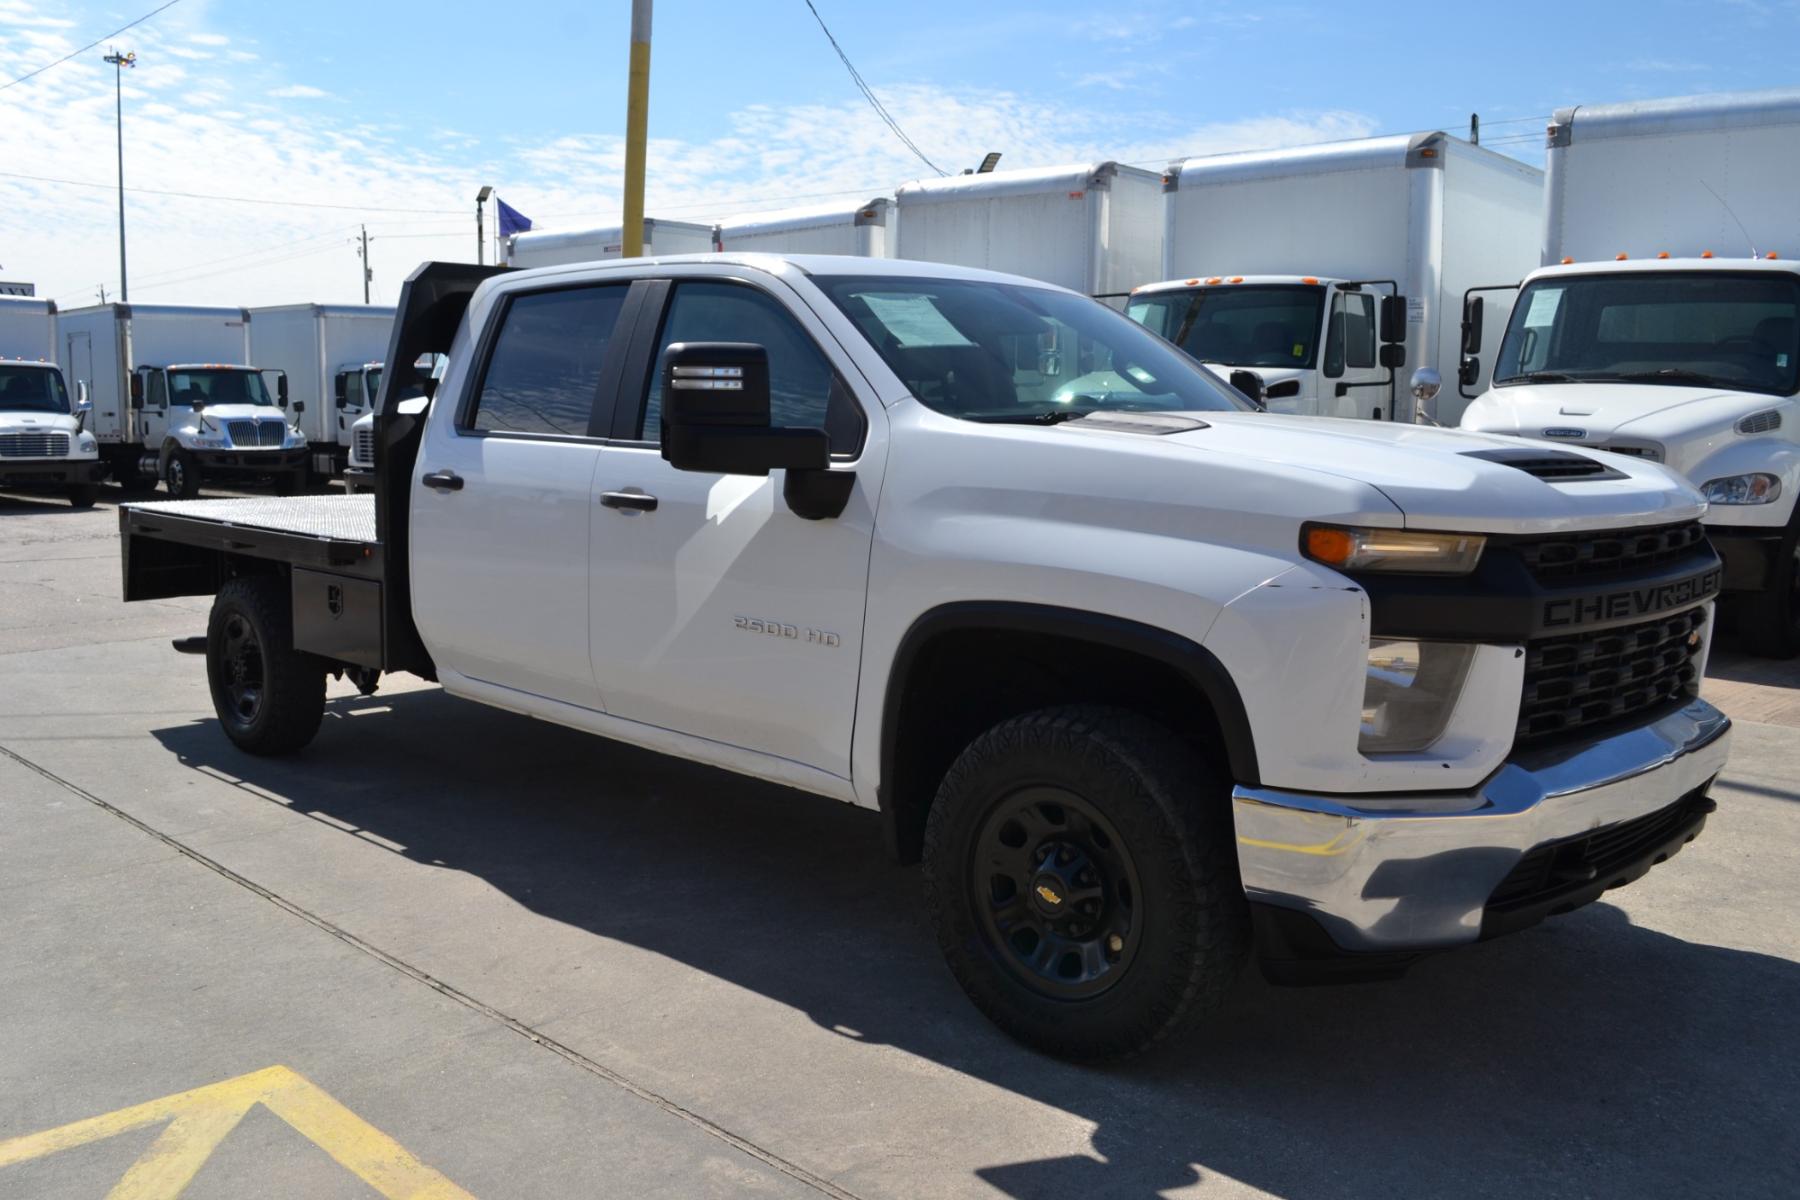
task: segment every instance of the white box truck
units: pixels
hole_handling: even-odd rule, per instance
[[[835,204],[744,215],[721,222],[718,228],[718,249],[729,252],[808,253],[880,258],[892,256],[889,222],[893,201],[887,197],[876,197],[853,205]]]
[[[343,470],[351,443],[353,423],[372,406],[396,312],[392,306],[308,303],[250,309],[250,360],[263,368],[285,371],[290,387],[289,415],[307,439],[310,471],[317,477],[333,477]]]
[[[1021,275],[1093,295],[1117,295],[1159,277],[1163,240],[1158,174],[1110,161],[1085,164],[953,176],[907,183],[895,191],[896,257],[987,269]]]
[[[56,307],[50,300],[0,296],[0,489],[61,490],[75,507],[92,506],[108,468],[99,458],[97,440],[86,427],[85,397],[73,398],[56,360]]]
[[[284,493],[302,485],[307,465],[306,440],[283,411],[288,395],[286,374],[250,366],[249,314],[242,308],[169,305],[103,304],[58,314],[59,353],[65,374],[92,402],[92,427],[104,456],[121,482],[161,480],[173,495],[196,496],[203,481],[271,482]]]
[[[621,226],[562,231],[535,230],[513,235],[503,241],[503,261],[508,266],[524,268],[623,258],[623,231]],[[644,218],[643,256],[650,257],[709,252],[717,248],[715,227],[709,224]]]
[[[1800,654],[1800,271],[1786,257],[1800,253],[1800,89],[1668,99],[1558,111],[1549,130],[1542,268],[1525,280],[1509,322],[1491,312],[1495,290],[1469,296],[1465,320],[1471,335],[1464,386],[1480,383],[1483,362],[1492,362],[1492,385],[1462,416],[1463,427],[1596,447],[1662,462],[1698,485],[1710,502],[1706,526],[1724,561],[1727,605],[1748,648],[1777,658]],[[1506,327],[1497,359],[1486,359],[1473,348],[1484,326]]]
[[[1537,263],[1543,172],[1512,158],[1436,131],[1292,148],[1191,158],[1171,165],[1163,177],[1165,238],[1159,285],[1135,296],[1128,311],[1225,375],[1247,370],[1262,381],[1270,410],[1318,415],[1413,420],[1419,415],[1410,389],[1397,371],[1382,365],[1379,345],[1388,338],[1405,344],[1405,363],[1450,374],[1459,361],[1461,304],[1465,289],[1513,279]],[[1404,338],[1378,322],[1381,294],[1405,296],[1408,326]],[[1440,409],[1423,415],[1454,426],[1461,410],[1456,396],[1435,394]]]

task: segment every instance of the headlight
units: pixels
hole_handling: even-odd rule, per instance
[[[86,453],[97,452],[97,444],[94,438],[84,434],[78,440],[78,448],[81,453]]]
[[[1302,527],[1301,548],[1306,557],[1344,571],[1361,571],[1441,574],[1467,574],[1475,570],[1485,543],[1485,536],[1474,535],[1328,526],[1309,523]]]
[[[1358,751],[1364,754],[1407,752],[1426,749],[1444,733],[1467,676],[1476,649],[1472,644],[1374,638],[1369,649]]]
[[[1766,473],[1750,473],[1710,480],[1701,487],[1702,494],[1709,503],[1724,505],[1759,505],[1774,502],[1781,494],[1781,481],[1777,476]]]
[[[226,447],[225,439],[218,437],[193,436],[188,439],[191,443],[192,447],[196,449],[221,449]]]

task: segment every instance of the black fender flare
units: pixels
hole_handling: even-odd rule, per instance
[[[878,801],[889,849],[904,859],[913,832],[903,827],[909,818],[896,791],[902,706],[919,654],[936,638],[947,633],[987,630],[1028,633],[1067,638],[1146,657],[1170,667],[1206,697],[1221,728],[1229,773],[1236,784],[1260,787],[1260,775],[1253,731],[1237,684],[1215,654],[1193,640],[1162,628],[1108,614],[1029,602],[969,601],[949,603],[926,611],[916,619],[899,642],[885,686],[880,732]]]

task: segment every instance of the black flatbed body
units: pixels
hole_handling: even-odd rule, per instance
[[[191,586],[198,581],[173,577],[157,568],[166,559],[145,543],[162,542],[342,573],[365,579],[382,579],[385,559],[376,532],[375,496],[368,494],[336,496],[261,497],[153,502],[125,505],[119,509],[126,601],[158,598],[175,595],[209,594],[217,588]]]

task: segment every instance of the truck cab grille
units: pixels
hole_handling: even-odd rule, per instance
[[[227,422],[227,431],[232,444],[241,447],[278,447],[282,446],[285,422],[273,421],[237,420]]]
[[[1545,582],[1620,575],[1672,562],[1695,551],[1705,543],[1706,533],[1699,520],[1645,529],[1559,535],[1512,543],[1535,578]]]
[[[372,429],[359,429],[355,431],[352,455],[360,464],[372,465],[374,457],[374,435]]]
[[[1678,614],[1607,630],[1528,641],[1523,692],[1516,734],[1517,744],[1523,745],[1624,718],[1698,693],[1698,659],[1707,610],[1697,607]]]
[[[0,457],[15,458],[64,457],[69,453],[69,436],[65,433],[13,433],[0,435]]]

